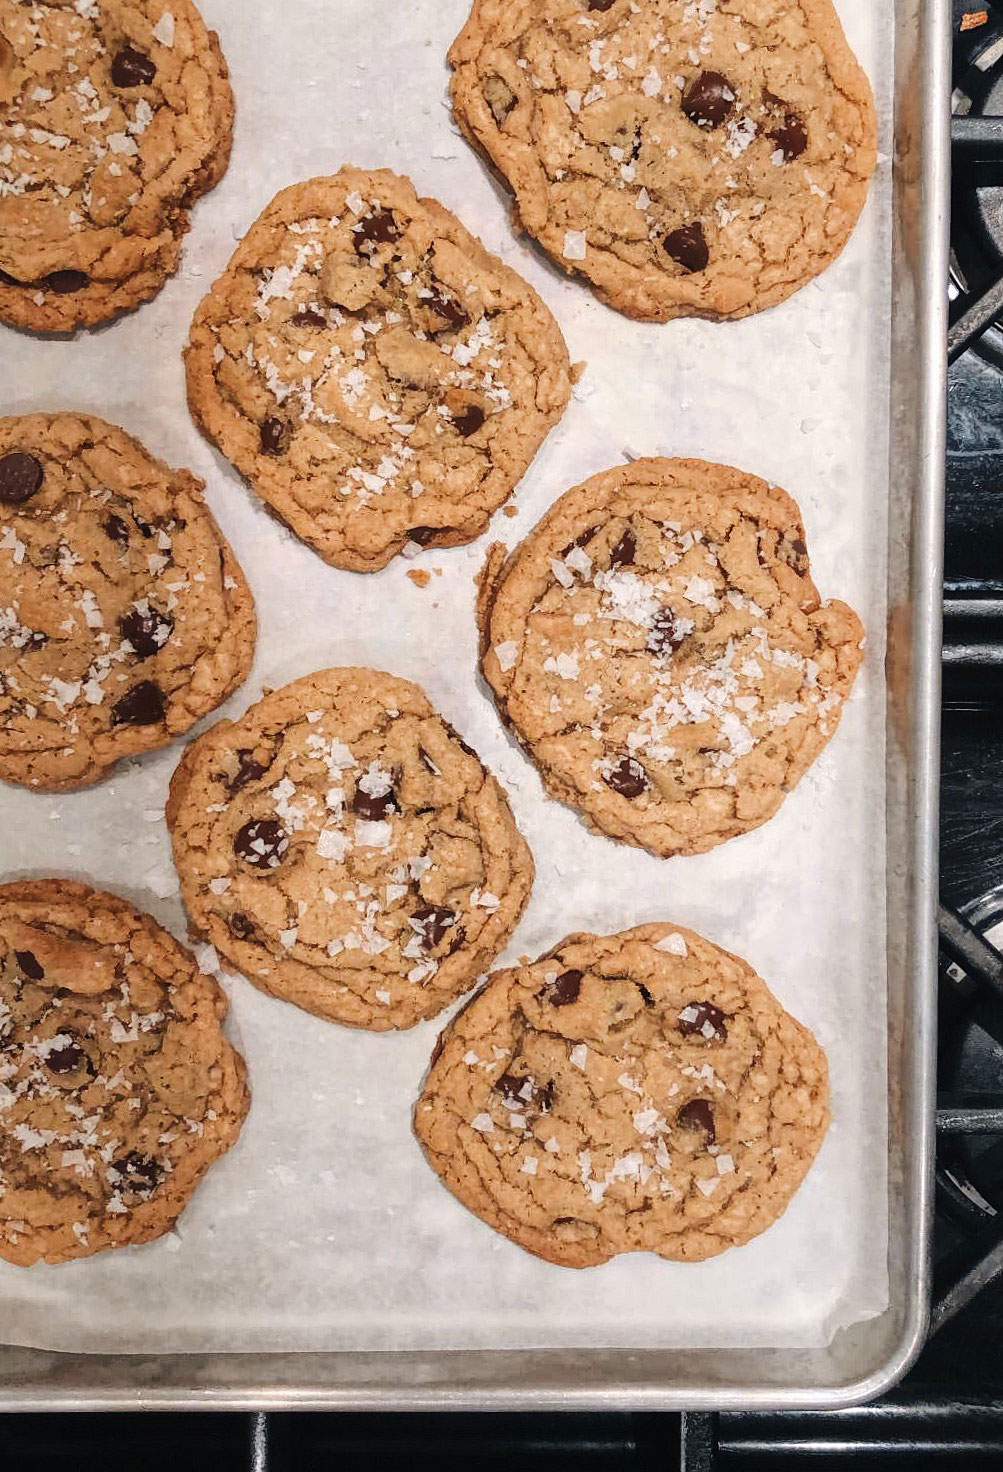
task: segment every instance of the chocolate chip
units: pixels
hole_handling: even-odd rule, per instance
[[[681,104],[683,112],[696,125],[707,128],[715,128],[721,125],[733,111],[735,103],[735,93],[725,76],[715,71],[705,71],[689,83],[683,94]]]
[[[58,1075],[76,1072],[88,1061],[85,1054],[78,1044],[70,1042],[60,1048],[50,1051],[46,1056],[44,1061],[48,1069],[53,1073]]]
[[[586,547],[593,537],[598,529],[596,526],[590,526],[575,539],[564,548],[560,555],[563,559],[573,550],[577,548],[582,549]]]
[[[174,621],[169,615],[161,613],[149,603],[145,613],[134,608],[119,619],[119,629],[123,638],[129,642],[138,658],[142,660],[155,656],[166,644],[174,628]]]
[[[458,918],[456,912],[444,906],[427,905],[421,907],[412,913],[411,920],[419,932],[423,948],[430,951],[440,944],[446,932]]]
[[[42,279],[41,285],[60,295],[71,294],[84,288],[89,284],[89,277],[84,271],[72,269],[54,271]]]
[[[436,331],[457,330],[469,323],[470,317],[457,298],[440,286],[435,286],[431,298],[423,299],[422,305],[430,312],[443,321],[443,327],[432,329]]]
[[[246,939],[254,933],[254,926],[248,916],[242,912],[233,912],[228,919],[228,927],[232,935],[239,939]]]
[[[446,950],[446,957],[453,955],[466,941],[466,931],[464,927],[458,927],[455,934]]]
[[[783,561],[801,577],[806,576],[808,571],[808,562],[807,547],[804,541],[799,538],[785,539],[780,544],[780,555]]]
[[[38,981],[44,978],[44,969],[30,950],[16,950],[15,955],[18,966],[27,979]]]
[[[147,54],[127,43],[114,56],[111,67],[111,76],[113,84],[118,87],[128,88],[143,85],[150,85],[155,78],[157,69],[153,61]]]
[[[679,1111],[676,1117],[677,1124],[686,1130],[705,1131],[707,1145],[714,1145],[716,1138],[715,1124],[712,1107],[706,1099],[694,1098],[687,1102]]]
[[[122,1185],[141,1195],[150,1195],[163,1178],[163,1170],[159,1163],[151,1157],[135,1150],[112,1163],[110,1170],[120,1176]]]
[[[548,1112],[552,1105],[555,1092],[555,1085],[552,1079],[542,1086],[534,1084],[530,1077],[504,1072],[495,1082],[494,1089],[505,1097],[513,1108],[520,1111],[531,1107],[543,1112]]]
[[[20,286],[24,284],[14,277],[5,271],[0,270],[0,283],[10,286]]]
[[[289,844],[285,831],[277,819],[248,820],[237,832],[233,844],[235,853],[246,862],[254,867],[264,869],[277,867],[286,854]]]
[[[593,12],[607,12],[615,2],[615,0],[588,0],[587,7],[588,11]]]
[[[716,1005],[706,1001],[687,1004],[679,1014],[678,1025],[681,1032],[686,1036],[701,1036],[723,1042],[727,1041],[726,1015]]]
[[[635,759],[625,755],[617,765],[606,774],[604,780],[615,791],[626,798],[633,799],[639,797],[650,785],[645,768]]]
[[[368,793],[358,786],[352,799],[351,812],[365,821],[377,822],[385,819],[392,813],[401,811],[395,792],[392,787],[388,787],[386,791],[375,795]]]
[[[485,412],[478,404],[470,403],[451,415],[455,427],[462,436],[469,437],[478,431],[484,425],[486,418]]]
[[[0,505],[21,505],[38,492],[45,478],[42,464],[31,454],[21,451],[12,451],[0,458]]]
[[[704,270],[709,262],[709,250],[702,225],[698,220],[671,231],[662,243],[667,254],[688,272],[692,273]]]
[[[134,511],[132,513],[134,521],[144,539],[151,539],[154,535],[154,527],[148,522]]]
[[[286,452],[290,445],[292,437],[292,429],[288,423],[274,416],[270,416],[263,421],[260,427],[260,444],[262,452],[269,455],[278,455]]]
[[[407,535],[410,540],[423,547],[432,542],[434,538],[441,534],[442,528],[437,527],[419,526],[408,529]]]
[[[158,724],[164,720],[166,708],[166,697],[160,687],[154,681],[143,681],[132,687],[117,701],[112,710],[112,720],[114,725],[127,725],[146,726]]]
[[[569,969],[558,976],[552,985],[547,988],[539,995],[551,1005],[557,1007],[573,1004],[578,1000],[584,973],[575,969]]]
[[[646,642],[646,649],[660,658],[679,648],[686,636],[680,631],[674,615],[669,609],[663,608],[655,615]]]
[[[323,327],[327,325],[327,318],[320,312],[312,308],[307,307],[299,310],[290,319],[293,325],[308,327]]]
[[[628,526],[610,553],[610,567],[618,567],[632,564],[636,553],[636,537],[631,527]]]
[[[230,793],[234,794],[250,783],[259,779],[267,770],[267,763],[262,763],[255,759],[252,751],[246,750],[241,750],[236,753],[238,762],[238,768],[236,773],[230,780],[228,784]]]
[[[788,112],[785,116],[783,122],[769,131],[768,136],[782,152],[785,162],[789,162],[799,157],[806,150],[808,143],[807,131],[803,121],[796,113]]]
[[[377,244],[393,242],[400,237],[401,231],[391,210],[380,208],[355,227],[353,241],[356,252],[360,254],[372,254]]]
[[[112,513],[104,520],[103,527],[106,534],[111,540],[126,545],[129,541],[128,526],[122,517]]]

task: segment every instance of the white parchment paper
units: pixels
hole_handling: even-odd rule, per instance
[[[840,1328],[887,1306],[884,828],[884,659],[891,169],[883,156],[866,212],[846,252],[828,272],[781,307],[737,324],[638,325],[608,310],[512,234],[501,193],[452,127],[446,103],[446,48],[466,17],[468,0],[199,0],[223,40],[239,105],[235,151],[226,179],[197,209],[180,276],[138,314],[67,344],[2,331],[4,412],[78,407],[120,422],[165,459],[196,471],[257,595],[261,634],[252,678],[223,711],[242,711],[262,688],[335,663],[367,663],[416,679],[506,785],[538,866],[535,894],[505,958],[538,953],[572,930],[612,931],[652,919],[673,919],[744,955],[828,1050],[835,1121],[817,1162],[786,1215],[754,1243],[699,1266],[634,1256],[579,1273],[538,1262],[469,1215],[438,1183],[409,1132],[409,1115],[440,1023],[397,1036],[360,1034],[320,1021],[228,977],[233,1035],[248,1057],[254,1100],[240,1143],[208,1176],[174,1233],[157,1243],[55,1268],[0,1266],[0,1341],[64,1350],[143,1351],[608,1346],[822,1345]],[[467,549],[431,552],[370,577],[335,571],[279,528],[193,427],[186,408],[180,355],[193,310],[246,228],[279,187],[347,163],[398,168],[447,205],[541,290],[587,372],[578,395],[519,489],[517,519],[497,515],[491,535],[514,544],[565,488],[632,453],[693,454],[742,466],[784,485],[802,505],[817,585],[857,607],[869,629],[868,658],[836,739],[769,825],[702,857],[661,861],[586,831],[573,812],[545,798],[533,767],[506,737],[475,674],[474,579],[490,537]],[[162,810],[178,746],[123,767],[95,790],[52,798],[5,787],[0,794],[3,877],[60,873],[118,891],[185,936]],[[893,7],[839,0],[850,39],[874,82],[888,155]],[[405,577],[412,564],[436,570],[425,591]]]

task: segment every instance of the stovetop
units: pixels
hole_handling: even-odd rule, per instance
[[[151,1472],[179,1466],[223,1472],[300,1472],[376,1465],[380,1468],[488,1469],[665,1472],[776,1472],[808,1461],[821,1472],[905,1466],[912,1472],[949,1466],[1003,1468],[1003,789],[1003,0],[954,0],[954,165],[948,430],[941,854],[941,938],[935,1287],[931,1338],[901,1386],[874,1405],[837,1413],[642,1415],[281,1415],[17,1416],[0,1419],[0,1468],[18,1472],[82,1472],[121,1464]]]

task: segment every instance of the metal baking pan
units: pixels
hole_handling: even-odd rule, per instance
[[[889,1307],[882,1315],[841,1331],[824,1350],[607,1350],[161,1355],[83,1355],[0,1347],[0,1410],[165,1409],[630,1409],[835,1407],[877,1396],[905,1371],[923,1342],[927,1315],[934,1084],[936,847],[938,787],[939,677],[949,151],[950,8],[947,0],[896,0],[892,358],[891,494],[888,581],[887,957],[874,956],[874,979],[887,974],[889,1033]]]

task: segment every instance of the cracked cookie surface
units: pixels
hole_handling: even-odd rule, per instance
[[[698,1261],[750,1240],[782,1215],[817,1154],[829,1122],[827,1066],[824,1053],[808,1029],[786,1013],[748,964],[688,930],[650,923],[613,936],[572,935],[538,961],[494,974],[443,1032],[414,1112],[414,1129],[433,1169],[458,1199],[481,1219],[528,1251],[560,1265],[584,1269],[626,1252],[649,1251],[673,1260]]]
[[[481,583],[482,668],[503,715],[531,755],[550,794],[580,809],[594,828],[663,856],[703,852],[768,820],[833,735],[861,660],[862,625],[848,605],[822,601],[812,581],[799,507],[784,491],[740,470],[700,461],[647,459],[600,474],[562,496],[506,562],[503,548],[493,549]]]
[[[0,886],[0,1257],[20,1266],[85,1257],[104,1249],[148,1242],[170,1229],[208,1168],[235,1143],[249,1104],[244,1062],[220,1031],[228,1004],[216,981],[200,974],[193,957],[150,918],[114,896],[65,880],[41,880]]]
[[[219,44],[189,0],[0,0],[0,319],[18,327],[61,333],[100,323],[151,298],[178,266],[182,238],[189,226],[187,207],[219,181],[229,160],[235,106]]]
[[[605,303],[635,318],[662,321],[681,315],[734,319],[779,303],[828,266],[843,248],[863,207],[876,160],[876,121],[870,86],[847,44],[831,0],[476,0],[470,18],[451,48],[453,110],[459,124],[509,184],[522,224],[564,269],[584,274]]]
[[[514,489],[570,398],[567,346],[548,308],[528,284],[496,258],[437,201],[418,198],[410,181],[389,172],[343,168],[338,174],[292,186],[276,197],[253,226],[195,315],[186,356],[189,402],[197,421],[278,517],[325,559],[336,566],[362,572],[378,570],[410,543],[450,547],[475,539]]]
[[[253,656],[256,629],[253,600],[242,573],[205,504],[200,481],[157,460],[123,430],[89,415],[37,414],[0,420],[0,778],[43,790],[86,786],[120,758],[164,745],[218,705],[245,678]]]
[[[330,1020],[374,1030],[410,1027],[468,990],[501,949],[523,910],[533,881],[533,862],[501,787],[415,684],[377,671],[344,667],[316,673],[270,694],[235,722],[222,722],[188,748],[171,785],[167,814],[184,900],[192,923],[228,961],[262,989]]]

